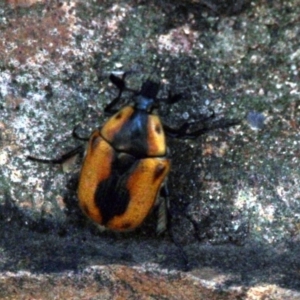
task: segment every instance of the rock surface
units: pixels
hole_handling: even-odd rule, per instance
[[[299,192],[299,71],[300,67],[299,32],[300,0],[284,1],[208,1],[82,1],[8,0],[0,2],[0,273],[0,298],[7,299],[268,299],[300,299],[299,252],[300,229]],[[169,180],[171,195],[170,233],[177,246],[168,235],[157,237],[154,232],[156,218],[153,214],[138,231],[126,234],[102,233],[82,215],[77,204],[76,189],[80,160],[59,166],[43,165],[26,160],[27,155],[50,158],[58,157],[81,143],[71,138],[72,129],[79,124],[81,136],[87,136],[104,122],[103,108],[117,93],[108,80],[109,73],[133,70],[128,83],[137,89],[148,76],[161,81],[161,97],[166,96],[169,90],[182,94],[182,100],[171,107],[162,107],[160,114],[165,122],[175,127],[191,119],[197,128],[214,112],[216,122],[231,119],[242,119],[241,126],[215,129],[194,140],[169,140],[172,169]]]

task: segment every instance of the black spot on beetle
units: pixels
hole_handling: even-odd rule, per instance
[[[88,207],[85,203],[84,205],[81,206],[82,209],[85,214],[89,216],[90,214]]]
[[[98,186],[95,193],[95,200],[96,206],[100,209],[102,217],[102,224],[104,225],[108,223],[114,216],[118,215],[122,215],[126,210],[128,206],[130,200],[130,196],[129,192],[120,181],[118,176],[112,174],[109,178],[101,182]]]
[[[122,118],[122,114],[120,111],[115,117],[116,120],[118,120]]]
[[[156,168],[154,172],[153,179],[153,181],[155,181],[159,179],[163,174],[166,168],[163,164],[159,164]]]
[[[162,130],[161,126],[158,124],[155,126],[155,131],[157,134],[161,134]]]
[[[131,228],[131,223],[129,222],[125,222],[127,223],[123,223],[121,227],[121,229],[125,230],[129,228]]]
[[[91,150],[94,151],[97,146],[98,145],[100,141],[100,137],[98,136],[94,136],[91,141],[90,143],[91,145]]]
[[[102,218],[102,224],[104,225],[108,223],[110,219],[117,215],[122,215],[126,210],[128,206],[130,199],[130,195],[129,191],[126,186],[127,182],[132,170],[139,161],[133,156],[125,153],[116,153],[111,167],[112,172],[109,178],[100,182],[96,190],[95,195],[95,203],[101,212]]]

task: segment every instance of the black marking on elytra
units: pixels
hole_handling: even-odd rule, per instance
[[[131,228],[131,226],[132,226],[130,222],[126,222],[122,224],[121,228],[124,230],[129,229],[127,228]]]
[[[153,182],[154,182],[160,178],[164,172],[166,168],[165,165],[161,164],[160,164],[156,166],[153,176]]]
[[[160,124],[156,124],[155,127],[155,131],[157,134],[161,134],[162,132],[162,126],[161,128]]]
[[[120,112],[116,114],[115,117],[116,120],[120,120],[122,117],[124,115]]]
[[[96,190],[95,195],[95,203],[101,212],[103,225],[107,224],[114,216],[118,215],[122,215],[126,210],[130,201],[130,193],[126,186],[128,179],[136,165],[138,164],[139,160],[132,156],[125,153],[116,153],[113,162],[111,166],[111,175],[107,179],[100,182]]]
[[[83,211],[86,215],[90,215],[90,213],[87,205],[85,204],[84,203],[81,207]]]
[[[101,137],[97,135],[93,136],[93,137],[90,142],[91,148],[92,153],[96,148],[100,141]]]

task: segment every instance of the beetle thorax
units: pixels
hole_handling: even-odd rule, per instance
[[[154,99],[145,97],[141,95],[138,95],[135,102],[135,109],[139,111],[144,111],[148,113],[149,113],[153,110],[155,103]]]
[[[128,153],[136,157],[143,157],[164,156],[166,153],[165,136],[162,125],[158,116],[149,113],[145,110],[138,109],[135,107],[127,106],[115,115],[105,124],[101,130],[101,134],[113,147],[116,151]]]

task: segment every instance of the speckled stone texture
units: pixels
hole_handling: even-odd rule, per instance
[[[224,1],[220,0],[186,1],[84,1],[9,0],[0,2],[0,299],[257,299],[300,299],[299,252],[300,229],[299,190],[299,71],[300,65],[299,32],[300,0],[282,1]],[[102,232],[79,211],[76,195],[76,189],[81,158],[66,162],[63,166],[40,164],[26,160],[27,155],[55,159],[83,142],[72,139],[72,130],[77,124],[80,136],[86,137],[106,120],[103,109],[118,93],[108,79],[110,72],[133,71],[127,81],[134,88],[139,88],[143,80],[150,77],[161,82],[160,98],[167,96],[169,91],[182,94],[182,99],[172,106],[163,105],[159,113],[165,123],[176,128],[188,121],[194,122],[194,128],[202,128],[204,119],[214,129],[194,140],[168,139],[172,168],[168,181],[170,192],[170,230],[158,238],[155,233],[155,211],[138,230],[125,234]],[[240,119],[241,125],[222,129],[223,120]],[[124,102],[128,100],[129,94],[124,94]]]

